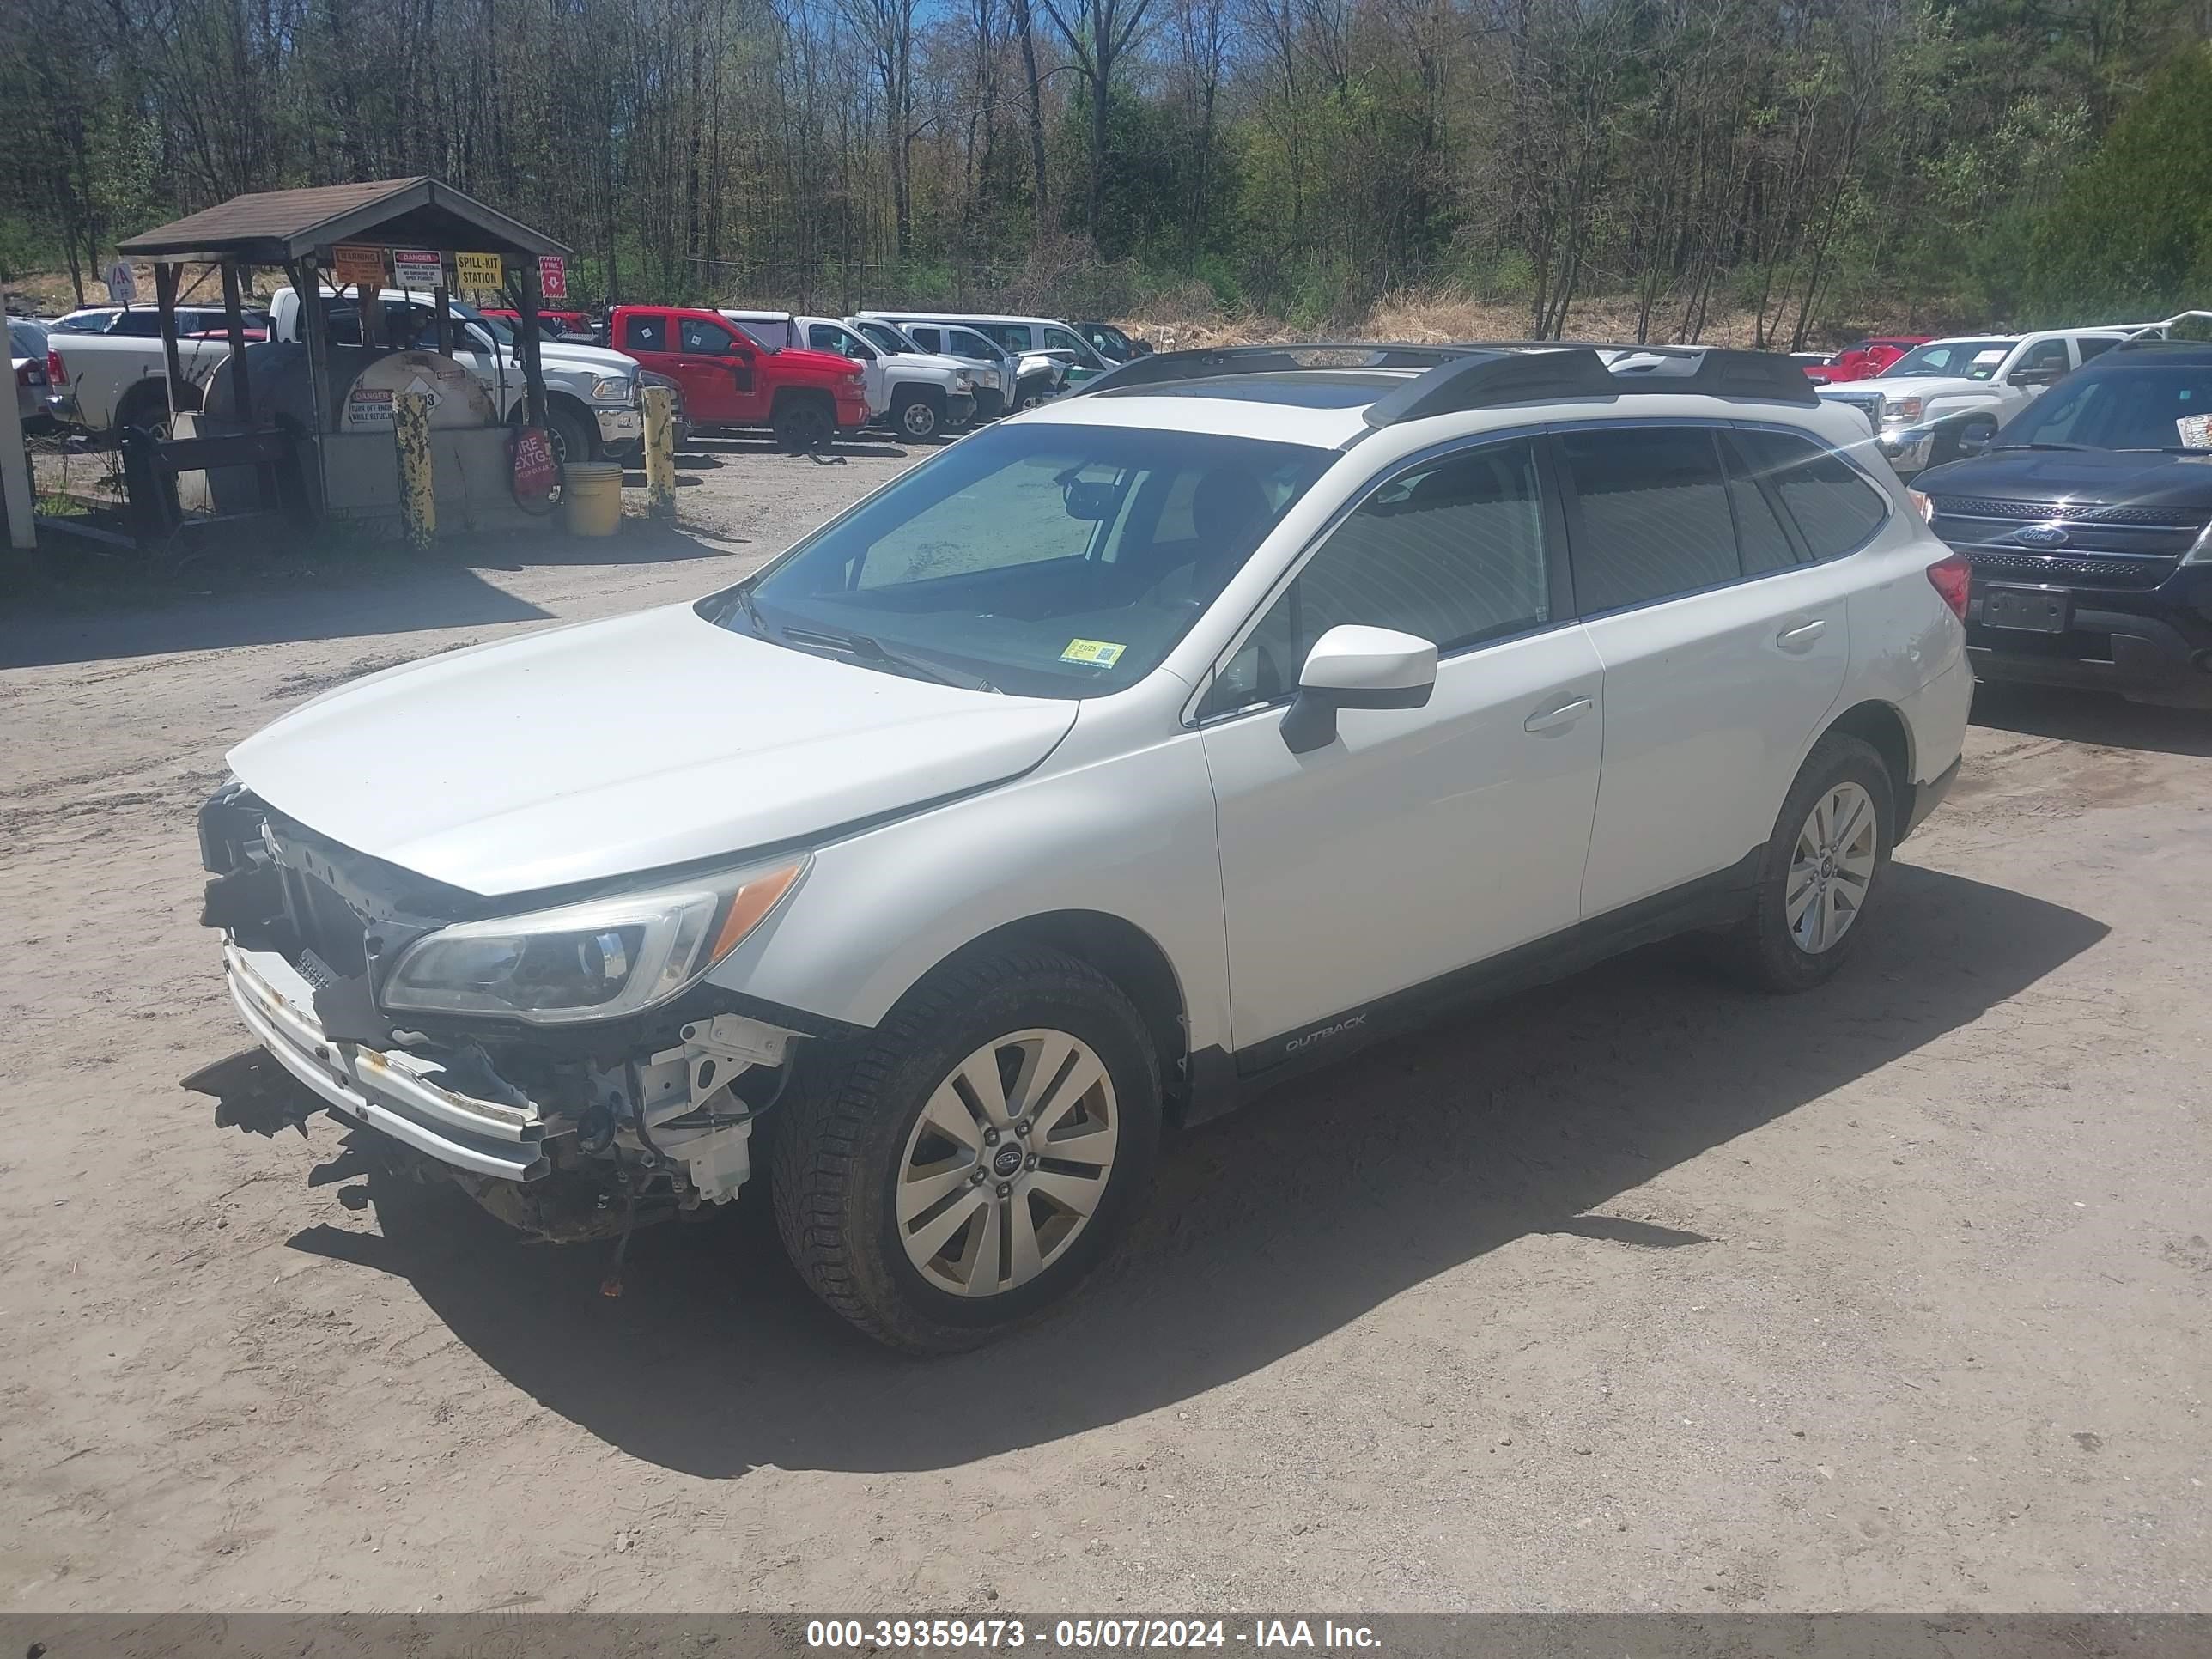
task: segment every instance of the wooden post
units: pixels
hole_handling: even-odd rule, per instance
[[[319,515],[327,499],[328,474],[325,448],[325,434],[337,429],[338,422],[333,414],[326,318],[320,290],[320,253],[311,249],[288,268],[299,301],[300,330],[308,355],[312,432],[315,443],[314,511]]]
[[[403,524],[408,544],[419,550],[431,547],[436,534],[434,478],[429,438],[430,395],[404,390],[395,395],[393,413],[395,441],[400,476]]]
[[[12,394],[3,400],[7,407],[0,414],[0,499],[3,499],[10,545],[18,554],[27,553],[35,546],[35,491],[21,430],[17,399]],[[20,557],[11,562],[20,569],[27,570],[30,561]]]
[[[229,356],[228,361],[235,416],[249,431],[254,424],[250,382],[246,356],[239,266],[234,260],[224,260],[221,269]]]
[[[674,471],[674,393],[666,386],[648,386],[641,393],[644,411],[644,448],[650,517],[672,521],[676,516],[676,493]]]
[[[520,329],[517,346],[525,374],[526,424],[542,429],[546,426],[546,402],[539,349],[540,334],[538,320],[539,276],[535,258],[525,257],[520,263]],[[588,456],[569,458],[577,460],[589,459]]]
[[[172,416],[178,411],[179,390],[185,379],[176,330],[175,311],[178,290],[178,266],[171,262],[156,262],[155,272],[160,331],[163,347],[169,406]]]
[[[434,289],[434,323],[436,349],[442,355],[451,358],[453,352],[453,333],[450,307],[451,302],[449,290],[443,280],[441,264],[441,281]]]

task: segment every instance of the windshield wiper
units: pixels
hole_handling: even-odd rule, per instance
[[[854,655],[936,683],[984,692],[996,693],[999,689],[987,680],[975,677],[958,674],[908,655],[890,649],[872,636],[854,634],[848,638],[848,649]]]
[[[750,580],[732,590],[737,605],[741,609],[756,632],[764,638],[769,637],[769,630],[762,617],[751,595]]]
[[[842,635],[810,628],[783,629],[782,637],[788,642],[803,647],[816,645],[843,653],[851,658],[940,684],[996,694],[1000,689],[984,679],[955,673],[934,665],[890,649],[872,636],[862,635]]]
[[[2068,442],[2045,441],[2029,442],[2014,442],[1992,445],[1992,450],[2010,450],[2021,449],[2040,451],[2070,452],[2092,452],[2097,447]]]

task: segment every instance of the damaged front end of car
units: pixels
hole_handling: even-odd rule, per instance
[[[372,1131],[389,1164],[419,1179],[453,1178],[499,1218],[537,1237],[567,1242],[624,1233],[630,1225],[729,1202],[750,1176],[755,1121],[781,1098],[809,1036],[805,1016],[751,1006],[703,976],[779,906],[808,866],[803,854],[495,902],[436,883],[332,842],[276,812],[234,780],[203,805],[198,828],[209,880],[203,922],[222,932],[226,980],[240,1015],[260,1046],[187,1077],[185,1086],[218,1098],[217,1123],[271,1134],[321,1110]]]

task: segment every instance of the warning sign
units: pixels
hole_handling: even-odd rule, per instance
[[[106,274],[106,283],[111,301],[117,304],[127,306],[137,299],[137,287],[133,268],[128,262],[119,258],[112,264]]]
[[[463,252],[454,254],[457,287],[462,290],[499,289],[502,284],[503,272],[501,257],[497,253]]]
[[[435,251],[411,250],[394,250],[392,255],[395,285],[407,290],[431,290],[442,284],[443,279],[443,257]]]
[[[339,245],[333,249],[333,279],[336,286],[343,287],[362,284],[381,289],[385,279],[385,254],[382,247],[365,245]]]
[[[544,299],[559,301],[568,298],[565,272],[565,258],[559,256],[542,256],[539,260],[541,295]]]

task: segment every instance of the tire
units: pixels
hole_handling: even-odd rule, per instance
[[[549,403],[547,410],[547,431],[556,465],[564,466],[572,462],[587,462],[595,459],[596,436],[581,416],[562,404]]]
[[[927,441],[938,436],[944,427],[943,410],[938,401],[923,390],[905,392],[893,412],[893,424],[902,438],[914,441]]]
[[[1865,741],[1832,732],[1814,745],[1785,799],[1772,835],[1760,855],[1753,914],[1730,937],[1731,954],[1738,974],[1755,988],[1780,994],[1806,991],[1833,977],[1864,935],[1867,910],[1878,907],[1890,862],[1896,823],[1894,784],[1880,755]],[[1829,810],[1840,799],[1850,821],[1840,826],[1841,853],[1826,849],[1814,813]],[[1808,878],[1814,885],[1808,904],[1798,905]]]
[[[167,441],[172,435],[173,422],[165,381],[155,380],[143,382],[128,394],[113,418],[116,428],[132,427],[159,441]],[[194,406],[187,402],[184,407]]]
[[[827,448],[835,433],[835,419],[826,398],[802,396],[787,397],[776,405],[772,416],[772,430],[778,445],[789,453],[803,453]]]
[[[1996,429],[1996,422],[1985,417],[1965,421],[1943,431],[1936,447],[1933,465],[1962,459],[1966,453],[1964,441],[1969,434],[1978,434],[1985,441],[1982,447],[1986,448],[1986,440],[1993,438]]]
[[[1048,383],[1041,380],[1032,380],[1018,383],[1014,410],[1018,413],[1038,407],[1049,398]]]
[[[915,1353],[946,1353],[977,1347],[1066,1298],[1106,1252],[1146,1188],[1158,1147],[1161,1109],[1157,1055],[1146,1026],[1122,991],[1085,963],[1055,951],[1036,947],[957,958],[927,976],[878,1028],[787,1103],[770,1152],[773,1204],[786,1250],[805,1280],[832,1308],[876,1340]],[[1065,1052],[1066,1071],[1042,1091],[1045,1117],[1008,1114],[1023,1129],[987,1127],[968,1077],[1013,1073],[1006,1105],[1034,1107],[1040,1096],[1024,1079]],[[1054,1158],[1050,1148],[1071,1149],[1084,1137],[1084,1159]],[[1061,1192],[1091,1208],[1081,1219],[1057,1200]]]

